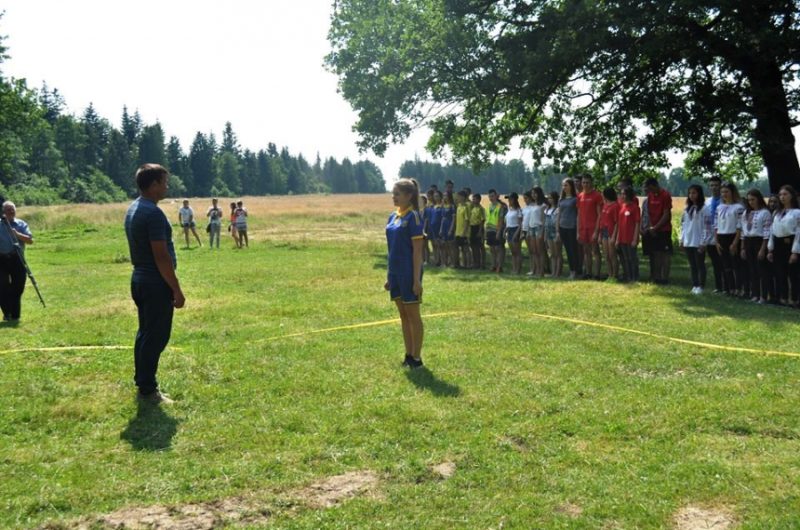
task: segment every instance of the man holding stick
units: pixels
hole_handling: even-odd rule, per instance
[[[21,314],[21,299],[24,291],[26,280],[26,271],[25,266],[15,245],[19,244],[19,252],[24,254],[24,246],[33,243],[33,238],[27,223],[20,219],[16,219],[16,206],[10,201],[4,201],[2,205],[2,216],[0,230],[0,308],[3,314],[3,321],[15,322],[19,321]]]

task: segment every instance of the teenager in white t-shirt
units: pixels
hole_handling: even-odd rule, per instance
[[[179,223],[182,227],[186,243],[186,249],[190,248],[189,231],[191,230],[199,246],[202,246],[199,236],[196,231],[193,209],[189,205],[189,200],[183,200],[183,207],[179,209]]]

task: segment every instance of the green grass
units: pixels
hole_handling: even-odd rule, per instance
[[[342,233],[361,234],[357,242],[314,240],[312,230],[321,217],[287,219],[291,228],[307,227],[313,237],[259,236],[256,221],[252,248],[236,252],[225,239],[223,251],[179,250],[179,273],[189,302],[177,315],[170,349],[162,358],[159,381],[178,403],[162,411],[136,415],[130,351],[25,352],[0,354],[0,527],[32,527],[110,512],[120,508],[254,496],[273,514],[266,526],[277,528],[660,528],[671,525],[674,512],[687,504],[729,507],[742,528],[796,528],[800,519],[800,359],[711,350],[531,317],[531,311],[590,320],[704,342],[799,352],[798,313],[714,296],[690,297],[684,257],[674,256],[676,285],[667,288],[512,278],[470,272],[427,270],[423,313],[459,311],[460,315],[427,320],[424,356],[430,371],[410,373],[399,368],[403,345],[397,326],[372,327],[267,342],[272,337],[309,330],[394,318],[395,311],[382,288],[385,270],[382,216],[340,218]],[[41,310],[29,285],[25,295],[21,326],[0,328],[0,350],[31,347],[132,344],[136,316],[129,295],[130,266],[120,224],[91,225],[72,221],[48,226],[28,254],[49,306]],[[326,511],[293,504],[290,493],[326,476],[369,468],[382,476],[378,494],[356,498]],[[429,467],[444,461],[456,462],[455,476],[437,481]],[[576,517],[563,512],[567,503],[582,509]]]

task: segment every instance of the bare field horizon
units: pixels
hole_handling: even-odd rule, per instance
[[[252,219],[259,225],[261,221],[277,217],[311,216],[328,218],[339,216],[363,216],[367,217],[386,214],[392,210],[391,194],[387,192],[379,194],[324,194],[265,196],[246,196],[235,198],[218,198],[220,207],[226,210],[231,202],[242,200],[247,208]],[[86,203],[74,203],[44,206],[19,206],[19,217],[28,220],[40,221],[39,229],[65,223],[74,224],[81,220],[90,223],[110,223],[120,220],[131,201],[104,204]],[[175,221],[184,198],[168,198],[158,203],[170,221]],[[187,197],[200,222],[205,219],[205,212],[211,203],[211,197]],[[673,197],[673,212],[681,211],[685,204],[685,197]],[[485,207],[488,203],[488,199],[484,195],[482,203]]]

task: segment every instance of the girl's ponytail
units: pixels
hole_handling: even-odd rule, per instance
[[[401,192],[409,194],[411,197],[411,206],[415,211],[419,211],[419,195],[420,195],[418,182],[414,179],[410,178],[400,178],[395,185]]]

